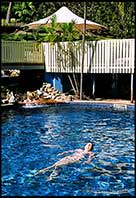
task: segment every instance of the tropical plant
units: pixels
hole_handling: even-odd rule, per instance
[[[60,28],[61,38],[60,37],[61,41],[68,41],[71,42],[69,41],[79,40],[80,39],[80,35],[79,31],[76,30],[74,26],[75,26],[75,22],[73,21],[69,22],[71,23],[66,23],[60,24]]]
[[[30,21],[32,18],[35,12],[35,5],[34,7],[33,2],[18,2],[20,3],[15,3],[14,7],[13,8],[15,15],[15,16],[17,19],[17,21],[26,23]]]

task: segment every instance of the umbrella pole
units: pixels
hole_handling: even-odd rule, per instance
[[[84,2],[84,24],[83,28],[84,26],[83,30],[82,45],[82,63],[81,67],[80,82],[80,100],[84,99],[83,98],[83,75],[84,61],[85,46],[85,40],[86,26],[86,2]]]

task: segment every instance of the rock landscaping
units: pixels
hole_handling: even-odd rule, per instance
[[[4,104],[16,104],[20,105],[31,104],[48,104],[59,103],[63,103],[67,101],[72,101],[74,98],[74,96],[65,94],[60,92],[56,89],[49,83],[43,83],[42,87],[39,89],[31,92],[29,91],[25,92],[27,93],[21,94],[14,94],[13,91],[8,90],[10,89],[5,89],[5,87],[4,86],[0,87],[2,88],[1,97],[1,103]]]

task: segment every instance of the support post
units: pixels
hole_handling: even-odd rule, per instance
[[[92,93],[93,99],[95,99],[95,79],[93,75],[93,80]]]
[[[118,95],[117,82],[118,78],[117,74],[112,74],[112,97],[113,99],[117,99]]]
[[[133,73],[131,73],[131,103],[133,103]]]

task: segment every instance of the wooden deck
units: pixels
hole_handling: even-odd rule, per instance
[[[82,57],[82,48],[81,41],[77,42],[70,43],[66,42],[54,43],[55,44],[49,43],[41,43],[41,44],[34,42],[28,41],[30,42],[12,41],[2,41],[1,44],[2,53],[1,64],[1,68],[6,70],[7,69],[42,69],[46,72],[57,73],[81,73]],[[85,54],[84,67],[83,72],[86,73],[129,73],[133,74],[135,66],[135,39],[114,39],[110,40],[91,41],[85,42]]]

